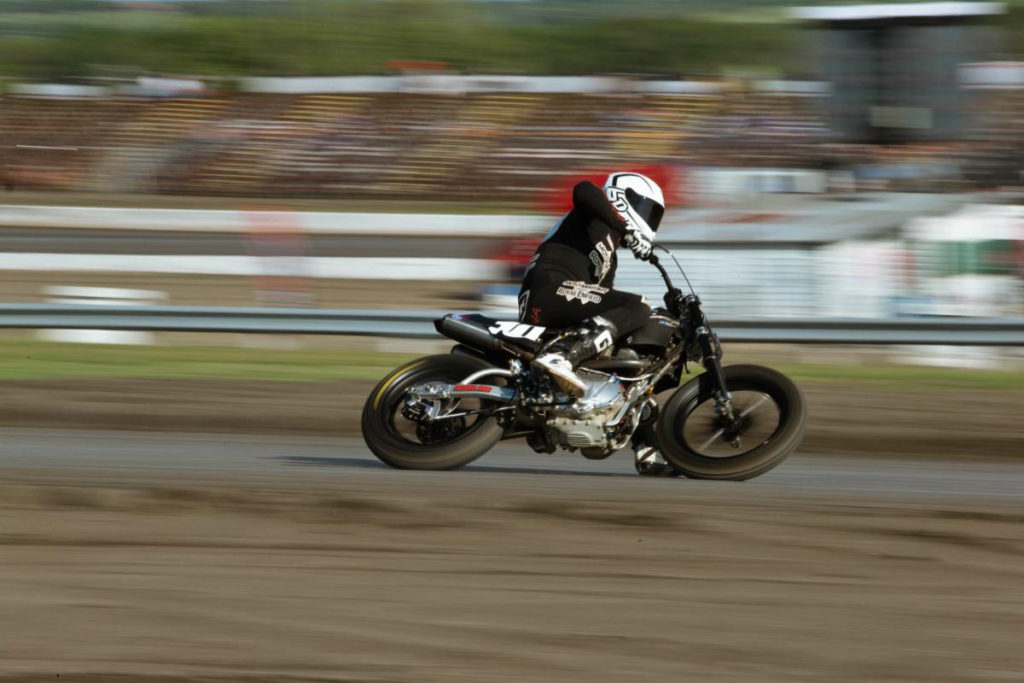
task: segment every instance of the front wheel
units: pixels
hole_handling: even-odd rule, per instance
[[[733,398],[733,407],[740,420],[739,429],[729,432],[715,411],[711,378],[706,373],[681,386],[663,407],[657,429],[659,445],[666,460],[688,477],[701,479],[744,480],[758,476],[777,466],[797,448],[805,434],[807,410],[802,394],[793,382],[777,371],[756,365],[736,365],[723,368],[727,387]],[[729,441],[737,432],[738,438],[735,443]]]
[[[435,355],[412,361],[393,371],[376,386],[365,402],[362,417],[362,433],[367,446],[384,463],[400,469],[433,470],[448,470],[463,466],[484,454],[500,440],[503,430],[494,418],[475,414],[423,423],[407,419],[401,411],[410,387],[430,382],[457,383],[473,373],[491,366],[484,361],[469,356]],[[476,399],[462,399],[454,412],[463,413],[488,408],[487,402]]]

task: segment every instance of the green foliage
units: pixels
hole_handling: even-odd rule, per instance
[[[101,11],[110,9],[110,3],[99,0],[0,0],[0,12],[52,13]]]
[[[1003,28],[1006,39],[1007,58],[1016,59],[1024,59],[1024,3],[1010,6],[1005,16],[999,18],[998,23]]]
[[[445,62],[458,69],[553,74],[609,72],[675,73],[712,70],[721,65],[780,63],[787,58],[788,26],[726,23],[685,17],[609,18],[606,13],[570,13],[571,21],[512,21],[485,5],[445,0],[384,0],[368,3],[339,0],[302,0],[288,4],[255,2],[200,3],[179,14],[104,12],[103,22],[91,21],[86,13],[42,15],[0,14],[0,74],[49,78],[90,75],[113,66],[127,72],[155,71],[180,74],[240,74],[313,75],[385,73],[390,60],[424,60]]]
[[[389,60],[436,60],[466,71],[568,74],[623,72],[672,75],[719,71],[724,67],[792,70],[799,65],[800,28],[785,21],[782,0],[726,0],[712,4],[695,0],[636,0],[626,3],[597,0],[552,0],[548,2],[471,2],[467,0],[222,0],[218,2],[182,3],[177,13],[113,11],[110,4],[93,0],[0,0],[0,76],[23,76],[51,79],[95,74],[152,72],[207,75],[329,75],[386,73]],[[1011,57],[1024,55],[1024,5],[1013,4],[1009,13],[997,21],[1008,29]]]

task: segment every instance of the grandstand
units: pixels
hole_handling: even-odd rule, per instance
[[[83,102],[72,100],[5,97],[0,100],[0,161],[6,186],[10,189],[17,187],[42,188],[87,188],[91,182],[90,175],[109,150],[105,145],[125,122],[133,120],[140,111],[138,103],[116,99],[99,99]]]
[[[66,100],[8,95],[0,99],[0,159],[7,188],[243,196],[492,199],[523,200],[558,184],[565,176],[592,169],[626,165],[679,164],[812,168],[855,162],[941,159],[961,148],[938,144],[885,148],[832,145],[826,121],[824,95],[720,89],[703,92],[452,92],[275,93],[191,94],[181,97],[109,97]],[[990,136],[976,143],[990,146],[992,137],[1020,131],[1019,117],[989,115]],[[986,93],[986,112],[1000,111],[990,102],[999,95]]]

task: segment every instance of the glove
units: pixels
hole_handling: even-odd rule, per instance
[[[632,251],[635,257],[641,260],[646,260],[651,256],[653,249],[652,242],[649,240],[638,231],[628,231],[623,238],[623,243]]]

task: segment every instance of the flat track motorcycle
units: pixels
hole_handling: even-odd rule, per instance
[[[638,428],[653,434],[666,460],[683,476],[702,479],[745,480],[762,474],[778,465],[799,446],[805,431],[807,411],[803,397],[793,382],[775,370],[755,365],[721,365],[722,348],[702,310],[699,298],[676,288],[655,254],[649,258],[666,283],[665,308],[656,308],[648,322],[603,355],[583,363],[577,373],[588,385],[582,397],[570,398],[543,371],[534,369],[529,361],[565,342],[575,331],[552,329],[478,315],[448,315],[434,322],[438,332],[458,342],[449,354],[427,356],[407,363],[387,375],[368,396],[362,415],[362,433],[369,448],[380,460],[398,469],[452,470],[476,460],[502,439],[524,438],[536,452],[551,453],[558,449],[577,450],[588,459],[603,459],[627,445]],[[702,364],[704,372],[684,383],[680,381],[690,362]],[[664,402],[655,400],[656,395],[676,389]]]

